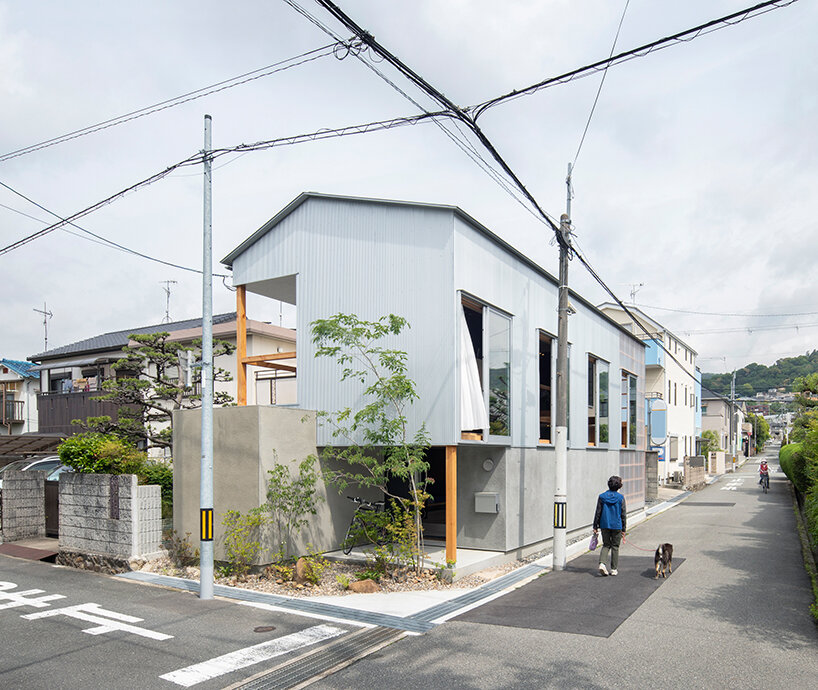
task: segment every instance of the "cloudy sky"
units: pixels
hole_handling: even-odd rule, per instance
[[[579,247],[606,283],[625,301],[636,285],[636,303],[697,349],[703,371],[723,371],[815,350],[818,331],[818,272],[814,268],[818,239],[814,192],[818,187],[818,59],[818,4],[803,1],[609,69],[579,157],[576,152],[602,76],[598,74],[499,105],[482,116],[481,126],[545,209],[556,218],[564,211],[566,164],[576,161],[572,215]],[[71,215],[201,150],[204,113],[212,114],[215,148],[415,114],[417,108],[353,57],[326,57],[16,158],[12,152],[326,46],[333,40],[282,0],[111,3],[87,1],[0,2],[0,182],[58,215]],[[220,259],[303,190],[457,205],[556,275],[557,255],[550,231],[478,167],[432,123],[224,157],[214,165],[214,257]],[[389,49],[463,107],[608,57],[626,0],[416,0],[410,4],[377,0],[340,0],[338,4]],[[169,315],[175,320],[201,314],[201,280],[198,275],[111,249],[73,228],[54,232],[0,257],[4,297],[0,305],[0,356],[22,359],[43,349],[42,304],[54,314],[48,323],[49,348],[101,333],[160,322],[166,313],[164,281],[173,280]],[[80,227],[139,252],[182,266],[201,267],[202,169],[187,167],[78,221]],[[629,0],[616,48],[622,52],[747,7],[751,0]],[[4,247],[55,221],[48,213],[0,185],[0,246]],[[249,317],[294,326],[292,312],[268,301],[249,302]],[[570,266],[571,285],[596,304],[608,298],[576,260]],[[345,39],[350,34],[312,0],[298,4]],[[437,108],[382,62],[375,64],[425,108]],[[234,295],[217,281],[213,293],[216,313],[235,309]]]

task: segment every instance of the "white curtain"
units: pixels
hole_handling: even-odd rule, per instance
[[[484,429],[488,427],[488,416],[480,383],[478,368],[476,357],[472,344],[463,308],[461,306],[460,341],[460,378],[461,382],[460,397],[460,430]]]

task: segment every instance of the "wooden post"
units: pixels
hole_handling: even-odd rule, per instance
[[[457,446],[446,446],[446,560],[450,562],[456,562],[457,536]]]
[[[237,404],[240,406],[247,406],[247,366],[244,360],[246,356],[247,344],[246,321],[246,285],[239,285],[236,292],[237,302],[237,329],[236,333],[237,341],[236,353],[237,361]]]

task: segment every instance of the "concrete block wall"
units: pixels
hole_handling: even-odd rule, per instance
[[[2,507],[2,537],[0,541],[8,542],[28,538],[45,536],[44,482],[46,473],[41,471],[9,471],[3,474]]]
[[[160,487],[138,487],[136,475],[120,475],[65,473],[60,477],[60,531],[59,540],[60,550],[103,555],[127,559],[156,552],[161,538],[161,502],[159,498]]]
[[[647,451],[645,454],[645,500],[656,500],[658,497],[658,451]]]
[[[705,460],[704,456],[687,456],[684,461],[684,483],[686,488],[690,490],[703,488],[706,482],[705,471]]]

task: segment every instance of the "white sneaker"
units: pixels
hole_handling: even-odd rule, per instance
[[[608,575],[608,571],[606,566],[604,563],[600,563],[599,566],[599,571],[603,576],[607,576]]]
[[[614,576],[618,575],[618,570],[614,569],[613,568],[610,572],[611,577],[612,576]]]

